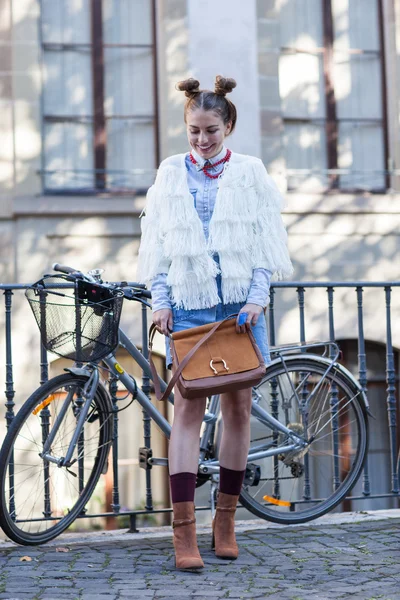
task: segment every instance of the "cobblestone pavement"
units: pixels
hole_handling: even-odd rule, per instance
[[[72,536],[64,536],[47,545],[36,547],[19,547],[10,543],[0,544],[0,598],[10,600],[116,600],[128,598],[144,600],[179,599],[212,600],[227,599],[317,600],[350,598],[354,600],[391,600],[400,599],[400,518],[333,524],[328,522],[299,527],[270,527],[262,521],[250,530],[244,521],[240,525],[238,538],[240,553],[238,561],[225,561],[216,558],[210,548],[209,527],[200,530],[199,545],[206,567],[200,574],[175,571],[170,533],[166,530],[160,534],[141,535],[135,538],[135,534],[88,536],[76,543]]]

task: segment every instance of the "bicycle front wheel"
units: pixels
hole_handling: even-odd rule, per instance
[[[360,390],[349,377],[335,367],[325,376],[327,364],[316,358],[298,357],[285,360],[286,369],[282,362],[269,368],[263,382],[253,390],[255,405],[252,412],[250,452],[274,451],[274,455],[251,461],[248,467],[240,499],[242,504],[253,513],[262,518],[284,524],[303,523],[318,517],[333,509],[348,494],[360,475],[367,452],[368,438],[368,418]],[[287,435],[269,427],[257,411],[257,406],[263,409],[289,429],[309,441],[309,445],[298,452],[286,450],[292,442]]]
[[[0,452],[0,477],[1,485],[0,508],[0,526],[11,539],[19,544],[34,545],[49,541],[61,533],[81,514],[93,491],[105,466],[112,436],[110,403],[105,390],[99,385],[91,403],[82,432],[77,441],[70,467],[63,467],[43,457],[43,447],[54,427],[55,436],[49,451],[50,456],[58,459],[65,457],[77,423],[84,400],[81,392],[88,378],[69,374],[63,374],[49,381],[36,390],[20,409],[11,424]]]

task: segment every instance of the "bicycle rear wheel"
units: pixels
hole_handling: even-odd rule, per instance
[[[270,367],[262,383],[253,390],[258,405],[294,432],[312,442],[303,450],[296,452],[283,451],[274,456],[253,461],[248,467],[240,499],[242,504],[253,513],[262,518],[283,524],[302,523],[318,517],[333,509],[348,494],[360,475],[367,452],[368,438],[368,417],[359,389],[352,380],[335,367],[325,376],[326,365],[319,359],[297,357],[286,360],[287,373],[282,362]],[[251,420],[251,438],[250,451],[283,448],[291,443],[286,435],[270,429],[260,418],[253,408]]]
[[[65,374],[54,378],[36,390],[20,409],[11,424],[0,452],[0,526],[11,539],[19,544],[34,545],[49,541],[64,531],[82,512],[93,492],[106,463],[112,435],[110,404],[105,390],[99,385],[93,399],[82,432],[75,447],[73,457],[74,463],[67,469],[41,457],[43,445],[53,428],[62,408],[66,408],[50,450],[51,455],[59,458],[65,456],[83,404],[82,389],[88,379],[83,376]]]

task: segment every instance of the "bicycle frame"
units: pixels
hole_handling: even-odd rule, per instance
[[[69,369],[72,373],[89,374],[89,379],[83,391],[85,401],[78,419],[77,426],[70,443],[65,458],[57,458],[50,455],[49,450],[57,432],[58,426],[64,416],[70,402],[69,395],[66,399],[42,453],[43,458],[62,466],[71,466],[71,460],[97,387],[99,379],[97,364],[77,369]],[[272,430],[286,435],[288,439],[288,445],[278,447],[260,447],[251,449],[248,455],[248,462],[257,460],[287,452],[299,451],[305,448],[309,442],[300,435],[293,432],[258,405],[257,400],[253,398],[251,414]],[[165,436],[169,439],[171,432],[171,425],[161,414],[142,390],[138,389],[135,382],[131,377],[122,367],[112,353],[103,360],[114,377],[120,381],[125,387],[137,400],[141,406],[158,426]],[[205,428],[200,441],[199,472],[203,474],[219,473],[219,459],[209,460],[205,458],[206,453],[212,438],[212,427],[218,419],[219,407],[219,396],[212,396],[207,412],[204,418]],[[327,366],[325,375],[332,367],[340,353],[335,342],[316,342],[307,344],[294,344],[279,347],[273,352],[279,356],[271,362],[271,366],[279,362],[283,363],[291,385],[293,394],[296,399],[300,403],[297,393],[290,379],[288,370],[284,359],[285,353],[292,353],[291,358],[297,355],[292,352],[311,347],[333,345],[336,349],[335,355]],[[119,333],[120,344],[141,367],[151,381],[152,377],[149,363],[144,356],[120,328]],[[150,458],[149,462],[153,465],[167,465],[167,458]],[[160,385],[162,390],[166,389],[167,383],[159,376]],[[308,403],[319,388],[318,384],[308,400]],[[168,401],[173,402],[172,393]],[[302,356],[300,352],[297,356]]]

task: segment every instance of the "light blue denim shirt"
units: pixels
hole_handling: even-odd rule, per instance
[[[192,164],[188,153],[185,160],[187,171],[187,180],[189,189],[193,197],[194,205],[201,220],[205,237],[208,241],[209,233],[209,225],[214,209],[218,188],[218,179],[211,179],[204,174],[203,170],[206,160],[192,150],[192,154],[198,164]],[[265,307],[267,303],[272,272],[263,268],[255,268],[253,272],[253,276],[246,302]],[[172,304],[167,283],[167,273],[160,273],[151,281],[152,308],[153,312],[165,308],[171,308]],[[227,150],[224,145],[221,152],[212,158],[206,161],[214,165],[226,155]],[[208,170],[212,175],[222,172],[223,164]]]

